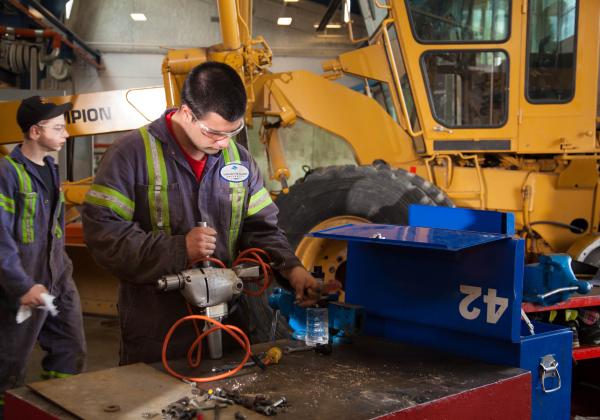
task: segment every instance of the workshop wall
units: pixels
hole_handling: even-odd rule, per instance
[[[117,52],[115,53],[103,53],[102,59],[107,69],[99,71],[83,62],[79,61],[73,65],[74,77],[72,84],[68,83],[64,85],[64,89],[70,93],[74,88],[76,93],[84,93],[163,85],[161,66],[165,54],[139,53],[129,53]],[[318,74],[322,72],[321,68],[322,58],[310,57],[274,57],[270,71],[279,72],[294,70],[307,70]]]
[[[67,25],[91,46],[101,51],[105,70],[98,71],[79,60],[73,67],[72,80],[77,93],[163,84],[159,66],[168,48],[188,48],[218,44],[221,38],[216,0],[177,0],[166,2],[158,0],[137,1],[133,0],[104,0],[100,2],[74,2],[72,13]],[[261,35],[267,40],[274,53],[273,71],[300,69],[321,73],[321,62],[353,48],[346,35],[346,29],[332,30],[317,37],[313,25],[319,22],[326,10],[325,6],[309,1],[287,4],[280,0],[258,0],[254,2],[253,27],[254,37]],[[277,17],[288,16],[293,18],[292,26],[276,26]],[[134,22],[129,15],[135,12],[143,12],[148,20],[143,22]],[[355,30],[360,35],[364,30],[364,25],[357,24]],[[73,85],[66,84],[65,89],[73,89]],[[354,17],[360,22],[360,17]]]

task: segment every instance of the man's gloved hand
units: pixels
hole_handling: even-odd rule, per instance
[[[214,253],[216,246],[216,231],[209,227],[194,227],[189,231],[185,237],[188,262],[190,265],[196,263],[206,257],[210,257]]]
[[[313,305],[320,299],[321,293],[321,285],[303,266],[297,266],[290,269],[282,271],[281,275],[287,279],[292,287],[294,288],[297,302],[300,306],[305,307]]]
[[[41,296],[42,293],[49,293],[45,286],[41,284],[36,284],[30,288],[29,291],[24,294],[20,299],[20,304],[31,307],[43,306],[45,303]]]

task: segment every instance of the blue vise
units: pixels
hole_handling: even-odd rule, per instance
[[[334,344],[351,342],[352,337],[361,333],[364,325],[365,312],[363,306],[337,302],[330,299],[337,299],[337,295],[332,295],[328,301],[327,299],[328,320],[331,339]],[[288,319],[288,323],[293,331],[292,335],[294,339],[301,340],[305,340],[306,330],[306,309],[295,304],[295,298],[294,294],[286,290],[277,287],[269,297],[269,304],[274,310],[278,310]]]
[[[551,305],[568,299],[574,293],[587,294],[592,288],[592,284],[588,282],[577,280],[571,268],[571,257],[566,254],[552,254],[548,255],[540,255],[538,263],[529,264],[525,266],[524,277],[524,287],[523,300],[542,305]]]

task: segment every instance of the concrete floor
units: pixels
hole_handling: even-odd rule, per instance
[[[108,318],[84,315],[84,326],[88,349],[87,366],[86,371],[95,371],[118,366],[119,355],[119,331],[118,320],[115,318]],[[42,372],[41,364],[44,354],[43,350],[37,345],[28,362],[26,374],[26,383],[40,381],[40,376]]]

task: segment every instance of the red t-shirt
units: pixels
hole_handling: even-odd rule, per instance
[[[173,111],[166,115],[166,119],[167,127],[171,135],[178,145],[184,156],[188,162],[198,182],[201,180],[206,163],[207,159],[207,154],[202,159],[198,160],[192,158],[185,150],[178,141],[174,133],[171,119],[175,111]]]

